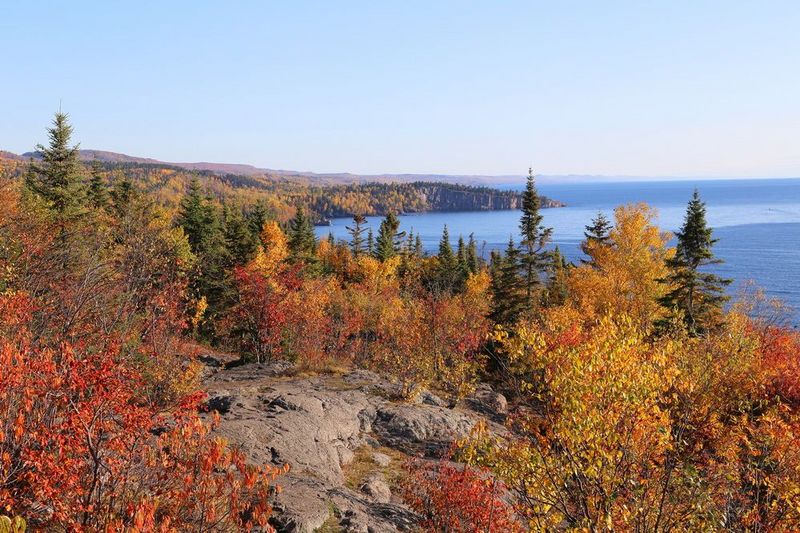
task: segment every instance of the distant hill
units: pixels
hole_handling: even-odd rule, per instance
[[[523,176],[448,175],[440,174],[379,174],[375,175],[346,173],[320,173],[301,171],[261,168],[246,164],[201,162],[170,162],[101,150],[86,149],[80,151],[80,158],[85,161],[97,161],[105,163],[126,163],[164,165],[189,170],[205,171],[220,175],[263,176],[274,178],[297,178],[318,183],[345,184],[354,183],[381,182],[408,183],[421,181],[472,184],[507,183],[521,180]],[[37,152],[26,152],[20,156],[7,152],[1,152],[11,158],[26,159],[39,157]]]
[[[302,205],[311,213],[314,220],[320,222],[333,217],[349,216],[355,213],[367,215],[385,215],[390,212],[405,213],[432,211],[468,211],[518,209],[522,203],[519,191],[499,189],[464,181],[452,176],[435,176],[429,180],[420,179],[428,176],[405,174],[399,179],[395,176],[362,176],[347,174],[324,175],[260,169],[247,165],[230,165],[207,163],[170,163],[106,151],[82,150],[79,155],[84,162],[97,162],[102,176],[110,183],[124,175],[170,210],[176,209],[190,181],[197,178],[209,194],[220,202],[249,206],[261,200],[276,219],[285,220],[293,214],[296,207]],[[0,155],[0,176],[21,177],[30,160],[40,157],[35,151],[20,156],[6,152]],[[562,202],[542,196],[542,207],[562,207]]]

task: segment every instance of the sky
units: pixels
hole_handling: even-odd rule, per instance
[[[0,149],[21,153],[46,140],[45,129],[58,107],[69,113],[81,146],[176,162],[201,161],[245,163],[267,168],[325,172],[384,173],[523,174],[531,164],[537,173],[717,177],[800,177],[800,3],[795,0],[533,1],[185,1],[90,2],[74,1],[1,2],[0,9]]]

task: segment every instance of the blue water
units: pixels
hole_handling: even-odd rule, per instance
[[[764,289],[768,296],[779,298],[795,310],[794,321],[800,321],[800,179],[756,179],[750,180],[725,180],[649,182],[545,184],[538,186],[542,194],[566,203],[568,207],[543,210],[544,223],[554,229],[553,240],[569,260],[575,261],[581,257],[579,246],[585,227],[600,209],[611,219],[613,208],[621,204],[643,201],[658,209],[659,226],[673,232],[681,226],[687,202],[696,186],[707,205],[707,219],[719,241],[715,247],[715,253],[726,262],[716,268],[717,273],[735,280],[729,290],[733,295],[741,293],[743,287],[750,282]],[[447,224],[454,245],[459,235],[467,236],[473,232],[485,256],[490,250],[504,248],[511,233],[518,242],[519,211],[408,214],[401,217],[401,229],[421,235],[425,249],[432,252],[437,249],[443,226]],[[345,227],[351,219],[334,219],[331,226],[317,228],[320,237],[330,232],[338,239],[348,238]],[[381,217],[368,217],[369,223],[376,233]]]

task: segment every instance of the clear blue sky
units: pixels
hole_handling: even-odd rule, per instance
[[[588,173],[618,175],[749,176],[800,176],[800,1],[781,1],[463,1],[194,1],[5,2],[0,10],[0,148],[22,153],[45,139],[44,129],[60,103],[70,114],[81,146],[173,161],[239,162],[274,168],[322,171],[523,174],[530,163],[542,174]]]

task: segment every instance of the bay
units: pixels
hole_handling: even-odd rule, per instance
[[[719,274],[736,280],[728,290],[733,295],[741,294],[745,287],[753,285],[763,288],[767,296],[779,298],[793,309],[792,320],[800,323],[800,179],[782,179],[696,180],[583,183],[542,183],[538,188],[542,194],[566,203],[567,207],[542,210],[545,224],[553,228],[553,244],[559,247],[569,261],[578,261],[582,256],[579,247],[585,227],[600,210],[612,219],[614,207],[628,203],[645,202],[659,210],[658,225],[666,230],[675,231],[682,223],[687,203],[696,187],[707,205],[709,223],[714,229],[714,236],[719,239],[714,252],[726,262],[714,268]],[[518,242],[519,210],[497,211],[421,213],[401,215],[401,229],[421,236],[426,252],[435,253],[445,223],[455,246],[458,236],[474,235],[484,256],[494,249],[503,249],[511,236]],[[321,238],[331,232],[336,239],[348,239],[346,228],[351,219],[333,219],[330,226],[316,228]],[[376,234],[382,217],[368,217],[369,224]],[[500,188],[521,189],[521,184],[506,184]]]

